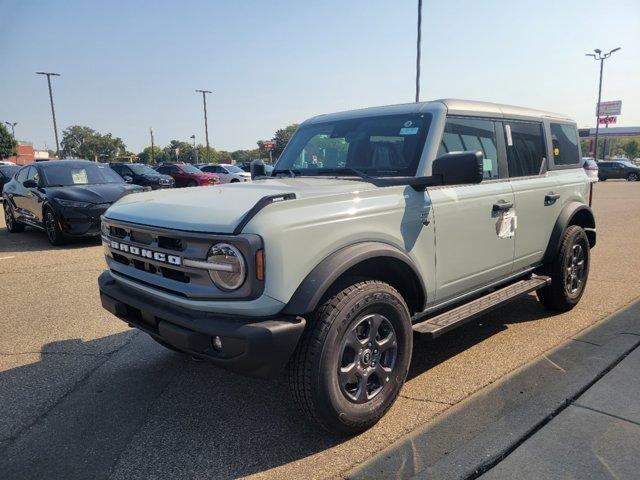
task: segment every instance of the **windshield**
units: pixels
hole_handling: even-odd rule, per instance
[[[157,175],[158,173],[150,167],[146,165],[140,164],[129,164],[128,166],[132,171],[138,175]]]
[[[42,169],[45,186],[60,186],[83,185],[114,183],[124,183],[123,179],[107,165],[103,164],[81,163],[66,163],[64,160],[50,165]]]
[[[275,166],[274,174],[283,173],[292,173],[304,175],[343,174],[353,176],[353,169],[374,176],[415,176],[431,118],[430,114],[406,114],[401,115],[355,118],[305,126],[298,129]]]
[[[242,169],[235,165],[224,165],[224,168],[230,173],[244,173],[244,171]]]
[[[181,168],[184,172],[192,174],[202,174],[202,171],[199,169],[190,164],[182,164],[177,167]]]

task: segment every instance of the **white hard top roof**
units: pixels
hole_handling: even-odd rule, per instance
[[[449,114],[496,117],[500,118],[504,117],[526,119],[540,119],[541,117],[572,122],[570,118],[565,115],[544,111],[509,105],[460,99],[439,99],[437,100],[366,108],[316,116],[304,122],[306,124],[321,123],[365,116],[377,116],[401,114],[411,114],[444,110]]]

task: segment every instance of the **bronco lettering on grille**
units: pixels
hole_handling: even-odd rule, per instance
[[[182,265],[182,258],[179,256],[166,254],[162,252],[155,251],[148,249],[135,246],[124,243],[114,241],[110,241],[109,245],[111,249],[148,259],[152,259],[156,261],[178,266]]]

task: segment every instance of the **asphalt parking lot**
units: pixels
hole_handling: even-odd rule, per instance
[[[0,219],[0,468],[2,478],[100,478],[125,479],[148,478],[339,478],[396,439],[440,415],[446,415],[447,409],[639,297],[640,293],[640,183],[608,182],[595,185],[594,201],[599,243],[593,251],[588,288],[579,306],[569,313],[550,316],[532,296],[519,300],[437,340],[416,343],[409,379],[394,407],[377,426],[361,435],[347,440],[322,433],[299,417],[290,399],[285,380],[261,381],[244,378],[165,350],[144,335],[134,331],[100,307],[96,279],[104,267],[101,246],[95,241],[84,241],[61,247],[50,247],[43,233],[31,230],[9,236]]]

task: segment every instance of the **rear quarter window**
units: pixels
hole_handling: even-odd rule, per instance
[[[550,126],[552,140],[553,154],[553,160],[555,165],[578,165],[580,162],[577,131],[574,125],[555,123],[551,123]]]

